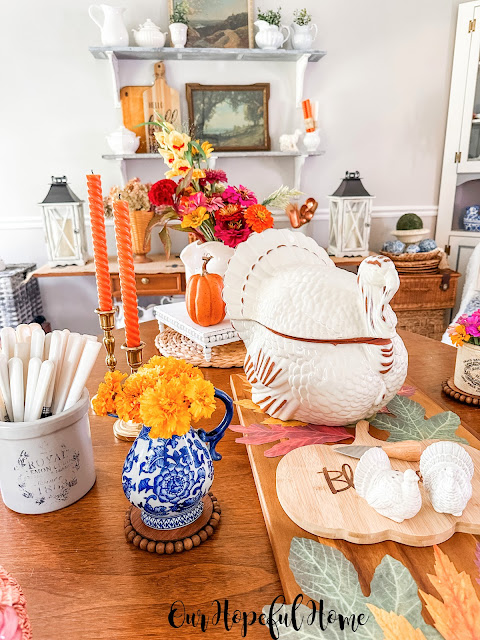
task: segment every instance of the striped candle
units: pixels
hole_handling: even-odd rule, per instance
[[[100,175],[91,174],[86,176],[87,180],[88,197],[90,212],[92,236],[96,277],[99,305],[100,311],[107,311],[113,309],[108,259],[104,212],[102,193],[101,180]]]

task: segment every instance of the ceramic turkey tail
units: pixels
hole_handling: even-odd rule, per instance
[[[252,234],[247,241],[239,245],[230,261],[224,280],[224,290],[223,295],[227,308],[228,315],[235,325],[235,320],[256,320],[258,306],[262,301],[262,297],[258,295],[260,286],[264,287],[267,280],[278,274],[279,268],[285,269],[290,266],[321,264],[334,267],[333,263],[324,249],[318,246],[316,242],[300,233],[287,230],[275,230],[271,229],[258,234]]]

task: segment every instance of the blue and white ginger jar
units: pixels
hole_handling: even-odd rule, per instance
[[[465,230],[470,231],[476,232],[480,231],[480,205],[474,205],[466,208],[464,217],[463,219]]]
[[[203,511],[203,498],[208,492],[212,484],[214,475],[213,460],[220,460],[221,456],[216,452],[215,447],[223,436],[233,417],[233,401],[228,395],[215,388],[215,396],[225,404],[226,412],[220,425],[208,433],[202,429],[196,430],[192,428],[185,434],[167,439],[149,437],[150,427],[144,426],[132,446],[125,460],[122,476],[123,490],[128,500],[141,510],[142,521],[151,528],[163,530],[174,529],[189,525],[200,517]]]

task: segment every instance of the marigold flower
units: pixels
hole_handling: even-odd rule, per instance
[[[469,341],[471,336],[466,333],[465,326],[460,324],[458,324],[453,327],[453,332],[449,331],[451,342],[457,347],[461,347],[464,343]]]
[[[116,413],[115,401],[116,395],[122,392],[122,382],[128,375],[116,370],[113,372],[107,372],[104,378],[104,382],[100,383],[96,396],[92,400],[92,407],[96,414],[100,416],[105,416],[111,413]]]
[[[214,396],[214,387],[212,383],[208,381],[199,379],[192,379],[187,385],[185,389],[185,396],[190,404],[190,411],[192,419],[195,422],[202,418],[210,418],[216,407]]]
[[[274,226],[274,222],[273,217],[269,210],[263,205],[256,204],[248,207],[244,215],[247,225],[255,232],[259,233]]]
[[[169,438],[173,435],[183,435],[189,431],[191,424],[191,415],[185,402],[184,389],[180,381],[174,379],[168,382],[160,379],[153,388],[148,388],[142,395],[140,399],[140,418],[145,425],[151,427],[150,438]]]

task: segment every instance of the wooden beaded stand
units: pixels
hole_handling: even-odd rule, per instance
[[[165,554],[179,553],[190,550],[200,545],[212,536],[220,520],[221,508],[215,496],[211,492],[203,498],[204,508],[202,515],[194,523],[177,529],[167,530],[156,530],[145,525],[141,519],[140,509],[132,506],[127,510],[125,518],[125,534],[127,541],[137,547],[150,553]]]
[[[442,389],[444,393],[450,397],[455,400],[469,405],[476,406],[480,406],[480,396],[476,396],[466,393],[462,391],[454,385],[453,378],[449,378],[447,381],[442,384]]]

